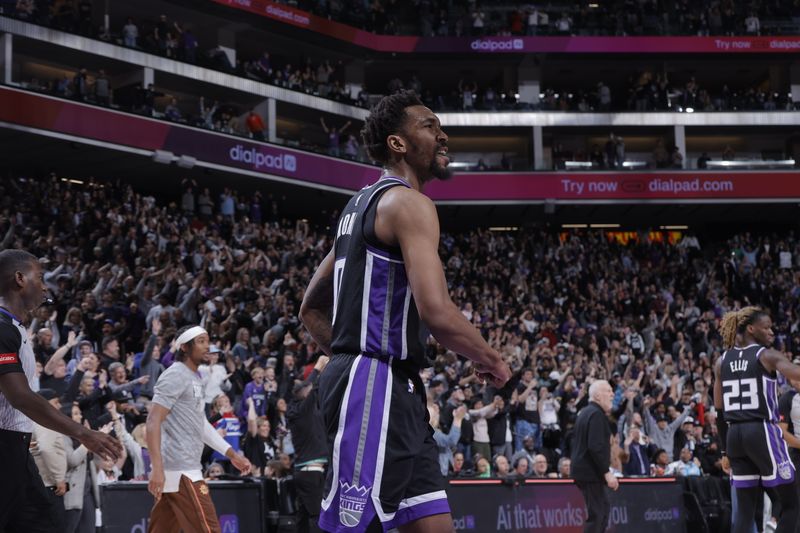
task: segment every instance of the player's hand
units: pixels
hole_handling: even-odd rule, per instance
[[[148,484],[148,490],[154,497],[157,502],[159,501],[163,491],[165,482],[165,478],[163,470],[157,470],[153,469],[150,475],[150,478]]]
[[[723,456],[720,462],[720,466],[724,473],[729,474],[730,474],[731,471],[729,458],[727,456]]]
[[[79,441],[90,451],[100,456],[105,459],[116,461],[122,453],[122,446],[118,440],[106,434],[99,431],[87,430],[79,437]]]
[[[494,367],[490,368],[480,364],[475,364],[476,375],[485,382],[489,382],[496,388],[502,388],[511,377],[511,371],[507,363],[501,360],[500,359]]]
[[[238,469],[243,476],[248,474],[252,471],[252,466],[249,460],[240,453],[234,452],[230,457],[232,465]]]
[[[62,482],[58,482],[55,486],[54,494],[57,496],[64,496],[65,493],[66,495],[67,489],[67,485],[65,481],[60,481]]]
[[[322,372],[327,365],[329,361],[329,357],[326,355],[320,355],[314,368],[319,372]]]
[[[605,480],[607,485],[610,489],[614,491],[618,490],[619,486],[619,481],[615,475],[608,471],[605,475]]]

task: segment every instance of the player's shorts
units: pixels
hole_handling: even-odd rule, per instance
[[[795,482],[795,466],[791,460],[788,447],[777,424],[764,420],[759,421],[731,423],[727,439],[727,454],[729,458],[732,472],[732,482],[734,487],[743,488],[762,486],[769,487]]]
[[[329,446],[332,450],[319,524],[327,532],[358,532],[380,530],[379,523],[385,531],[427,516],[450,512],[438,458],[438,452],[430,425],[424,388],[417,372],[407,366],[366,356],[334,355],[320,378],[319,400],[327,431]]]

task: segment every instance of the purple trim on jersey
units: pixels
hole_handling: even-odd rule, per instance
[[[773,451],[774,458],[777,466],[786,463],[792,464],[789,453],[786,441],[783,438],[781,429],[776,424],[767,423],[767,431]]]
[[[406,293],[409,289],[407,276],[403,264],[391,262],[372,255],[372,268],[369,289],[367,328],[364,350],[364,354],[371,356],[385,357],[392,356],[398,359],[402,359],[403,329],[403,325]],[[383,340],[385,315],[389,290],[392,295],[390,308],[385,350],[383,344]],[[391,269],[393,278],[392,287],[388,287]]]
[[[404,266],[401,264],[395,264],[393,295],[390,313],[388,347],[388,353],[398,359],[404,359],[402,352],[403,336],[408,334],[403,328],[405,300],[407,293],[410,289]],[[405,359],[409,356],[406,354]]]
[[[376,515],[372,491],[380,489],[374,487],[381,436],[385,425],[384,415],[389,409],[385,404],[386,388],[391,386],[389,379],[390,366],[377,358],[361,357],[349,386],[350,390],[347,404],[342,411],[346,416],[338,451],[338,461],[335,466],[339,479],[334,479],[335,493],[329,508],[321,512],[319,522],[321,528],[332,533],[364,531]],[[365,409],[368,405],[369,415],[364,426]],[[371,374],[372,378],[372,394],[368,397]]]
[[[779,418],[778,403],[776,387],[776,381],[766,378],[765,382],[766,384],[766,393],[768,409],[772,415],[770,421],[774,423],[779,422]]]
[[[364,351],[365,354],[374,355],[382,355],[381,344],[382,335],[383,313],[385,306],[387,292],[386,287],[386,281],[389,269],[389,262],[374,256],[372,258],[372,266],[371,277],[369,285],[369,295],[367,317],[367,330]]]
[[[399,527],[416,520],[429,516],[451,512],[447,498],[441,498],[435,500],[424,502],[398,510],[393,519],[383,524],[384,531]]]
[[[760,486],[761,482],[759,479],[747,480],[736,480],[732,480],[732,484],[734,488],[752,488]]]
[[[367,243],[365,243],[366,249],[371,252],[375,254],[381,255],[385,257],[388,257],[397,261],[403,261],[403,257],[402,254],[397,254],[374,246]]]

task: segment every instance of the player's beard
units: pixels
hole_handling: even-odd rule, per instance
[[[429,168],[429,172],[432,177],[440,180],[445,181],[449,180],[453,177],[453,173],[449,167],[443,166],[438,164],[437,159],[435,154]]]
[[[430,180],[437,179],[444,181],[450,180],[453,176],[453,172],[449,168],[449,166],[444,166],[439,164],[437,159],[439,150],[443,148],[443,146],[438,144],[434,149],[433,156],[429,165],[428,172],[431,177]],[[447,156],[448,161],[449,163],[451,157]]]

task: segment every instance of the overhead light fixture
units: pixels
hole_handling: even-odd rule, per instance
[[[512,231],[516,231],[520,228],[516,227],[510,226],[505,227],[500,226],[496,227],[489,227],[489,231],[501,232]]]
[[[659,229],[666,230],[688,230],[690,226],[686,225],[662,225]]]
[[[583,229],[588,227],[588,225],[586,224],[562,224],[562,229]]]
[[[606,229],[619,228],[621,224],[590,224],[589,228],[600,229]]]

